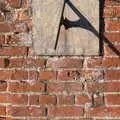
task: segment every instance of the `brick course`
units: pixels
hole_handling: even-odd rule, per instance
[[[101,56],[45,56],[35,56],[32,47],[31,35],[32,25],[32,15],[31,0],[0,0],[0,67],[0,120],[111,120],[120,120],[120,19],[119,21],[120,13],[120,0],[101,0],[101,5],[104,6],[101,10],[103,13],[100,19],[104,18],[104,24],[100,27],[104,27],[102,33],[105,38],[104,43],[102,47],[103,55]]]

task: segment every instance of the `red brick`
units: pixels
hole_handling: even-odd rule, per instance
[[[0,15],[0,22],[4,22],[5,20],[5,18],[3,14],[1,12]]]
[[[27,54],[27,49],[28,51],[27,47],[24,47],[20,46],[22,47],[18,46],[20,47],[16,46],[18,47],[15,46],[13,47],[4,47],[0,48],[0,56],[26,56]]]
[[[113,47],[107,46],[106,44],[105,49],[105,56],[119,56],[120,54],[120,45],[113,45]]]
[[[6,59],[0,58],[0,68],[4,68],[6,65]]]
[[[6,35],[5,40],[5,44],[9,44],[7,45],[14,44],[20,44],[21,41],[20,40],[17,36],[13,35]]]
[[[30,91],[33,92],[44,92],[45,88],[45,84],[40,82],[41,81],[31,81],[30,84]]]
[[[103,65],[102,63],[103,67],[108,68],[110,68],[115,67],[113,68],[117,67],[120,67],[120,58],[107,58],[103,60]]]
[[[28,71],[20,70],[15,70],[12,72],[11,79],[12,80],[28,80]]]
[[[56,59],[52,59],[48,60],[47,65],[47,67],[58,68],[82,68],[83,64],[83,59],[71,58],[60,58]]]
[[[113,6],[120,5],[120,0],[105,0],[105,6]]]
[[[106,23],[106,28],[105,26],[106,30],[112,31],[116,31],[120,30],[120,21],[114,20],[107,20]]]
[[[12,70],[0,70],[0,80],[10,80],[12,74]]]
[[[82,92],[83,88],[83,85],[80,83],[49,83],[47,87],[47,91],[50,92],[69,92],[67,93],[72,92]]]
[[[27,120],[48,120],[50,119],[44,118],[30,118]],[[53,120],[53,119],[52,118],[52,120]]]
[[[21,21],[28,20],[32,19],[30,18],[31,16],[31,9],[29,8],[30,9],[18,11],[17,14],[16,20]]]
[[[7,87],[7,82],[5,81],[0,81],[0,92],[5,91],[6,91]]]
[[[29,67],[34,68],[32,67],[39,68],[37,67],[41,68],[44,68],[45,66],[45,61],[47,60],[43,59],[35,59],[29,58],[25,59],[21,58],[12,58],[14,59],[9,59],[9,65],[7,67],[11,68],[15,68],[19,67],[20,68],[24,66],[26,68],[31,68]]]
[[[105,91],[105,83],[101,83],[96,81],[90,81],[92,82],[88,82],[87,85],[87,91],[90,93],[100,93]]]
[[[109,117],[107,116],[112,117],[120,117],[120,108],[118,107],[106,107],[102,106],[104,107],[95,107],[90,109],[87,114],[89,114],[86,116],[93,117],[104,117],[102,116],[107,117]]]
[[[78,79],[80,77],[81,73],[80,71],[72,71],[66,70],[68,71],[64,70],[61,70],[63,71],[58,71],[57,80],[64,81],[70,81]]]
[[[10,82],[8,86],[8,91],[15,92],[29,92],[30,90],[30,86],[28,82],[21,81],[19,82]]]
[[[38,80],[38,72],[35,70],[31,70],[29,71],[28,72],[28,79],[30,80],[34,80],[32,81]]]
[[[26,119],[22,118],[24,119],[20,118],[22,119],[12,118],[7,118],[9,117],[5,118],[5,120],[28,120]],[[2,118],[1,120],[3,120]]]
[[[4,32],[2,33],[8,32],[12,32],[14,30],[13,25],[5,23],[0,23],[0,32]]]
[[[57,118],[59,119],[55,118],[57,119],[54,118],[52,119],[48,119],[51,120],[93,120],[89,118],[90,119],[84,118]],[[96,120],[98,120],[97,118]]]
[[[73,105],[75,100],[75,96],[73,95],[59,95],[58,97],[57,95],[57,100],[59,105]]]
[[[55,118],[57,119],[54,118],[52,119],[48,119],[51,120],[93,120],[89,118],[90,119],[84,118],[57,118],[59,119]],[[96,118],[96,120],[97,120],[97,119]]]
[[[104,89],[105,87],[104,91],[107,92],[120,92],[120,82],[107,82],[109,83],[104,83]]]
[[[15,104],[22,105],[26,105],[28,102],[28,96],[27,95],[19,94],[13,94],[9,95],[9,99],[8,97],[10,103],[13,105]]]
[[[16,107],[8,106],[7,109],[7,115],[16,116],[28,116],[29,115],[29,111],[28,107]]]
[[[2,116],[6,115],[6,107],[4,106],[0,106],[0,115]]]
[[[0,44],[5,44],[5,35],[0,35]]]
[[[120,17],[120,7],[108,7],[106,8],[105,8],[104,12],[104,16],[107,17]]]
[[[60,71],[58,73],[57,80],[64,81],[74,81],[72,80],[76,81],[74,80],[79,80],[79,81],[84,78],[85,79],[92,80],[96,80],[103,79],[103,71],[92,70],[74,71],[66,70],[68,71],[65,70]]]
[[[120,80],[120,70],[109,70],[105,71],[105,79],[108,80]]]
[[[37,116],[37,117],[41,116],[45,116],[45,111],[46,111],[44,107],[29,107],[29,110],[30,116],[35,116],[33,117]]]
[[[49,107],[48,110],[48,115],[51,116],[83,116],[83,108],[82,107],[78,107],[72,106],[70,107]]]
[[[104,95],[99,93],[96,93],[95,95],[95,93],[92,95],[93,99],[93,105],[97,107],[100,106],[101,106],[105,104],[104,101]]]
[[[7,98],[9,98],[9,94],[3,93],[5,94],[0,94],[0,103],[9,103],[9,99]]]
[[[77,95],[76,98],[76,104],[84,105],[88,103],[91,103],[92,105],[92,97],[87,95]]]
[[[8,0],[8,1],[11,6],[11,7],[16,8],[20,8],[21,6],[22,0]]]
[[[30,101],[30,105],[39,105],[39,95],[30,95],[29,100]]]
[[[28,33],[30,29],[27,23],[23,22],[21,23],[14,24],[14,32],[17,33],[21,33],[23,32],[26,33],[24,32]]]
[[[41,80],[56,80],[56,78],[57,72],[55,71],[41,71],[39,72],[40,76],[39,75],[40,79]]]
[[[109,94],[105,95],[106,104],[109,105],[120,105],[120,94]]]
[[[104,74],[102,70],[83,70],[82,73],[82,79],[94,81],[92,80],[102,80],[103,78],[103,74]]]
[[[35,116],[33,117],[38,116],[44,116],[45,114],[45,108],[41,107],[15,107],[9,106],[7,109],[7,113],[8,115],[17,116]]]
[[[102,64],[102,58],[90,58],[86,60],[87,62],[87,67],[90,68],[99,68],[103,66],[101,66]]]
[[[0,120],[9,120],[11,119],[7,119],[6,117],[0,117]]]
[[[109,40],[110,42],[115,43],[120,43],[120,33],[112,32],[114,33],[106,33],[104,34],[105,38]]]
[[[46,104],[51,105],[49,104],[53,105],[57,105],[56,104],[57,101],[56,96],[52,95],[39,95],[39,104],[43,105]]]
[[[0,80],[28,80],[28,72],[23,70],[0,70]]]

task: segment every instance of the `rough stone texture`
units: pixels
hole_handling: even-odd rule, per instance
[[[6,28],[0,27],[1,32],[0,33],[0,120],[119,120],[120,118],[120,48],[120,25],[119,14],[120,0],[103,0],[104,3],[100,0],[101,7],[104,6],[104,9],[101,8],[102,15],[106,18],[101,25],[101,29],[104,30],[103,26],[105,25],[107,31],[103,32],[105,38],[104,40],[105,44],[101,48],[104,52],[103,56],[88,56],[90,57],[82,56],[38,56],[33,54],[33,49],[30,38],[33,26],[31,12],[31,0],[0,0],[0,15],[2,15],[1,24],[6,26]],[[13,17],[10,19],[6,19],[10,15],[14,13]],[[13,29],[9,29],[9,25],[13,25]]]
[[[60,0],[56,1],[52,0],[43,1],[35,0],[37,1],[33,1],[33,26],[34,24],[33,31],[33,39],[34,51],[36,55],[98,55],[99,53],[99,1],[97,0],[83,0],[85,1],[79,0],[72,0],[64,3],[63,4],[64,0]],[[64,8],[63,15],[64,23],[64,27],[60,27],[60,32],[59,30],[59,26],[62,14],[62,9]],[[57,38],[58,33],[59,34],[59,38]],[[65,7],[62,6],[64,6],[65,3]],[[59,40],[58,41],[58,42],[55,41]]]

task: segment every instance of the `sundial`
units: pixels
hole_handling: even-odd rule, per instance
[[[98,55],[99,53],[99,0],[37,0],[33,1],[32,5],[33,11],[33,43],[34,53],[37,55]]]

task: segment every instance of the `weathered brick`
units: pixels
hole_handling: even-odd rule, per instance
[[[40,70],[39,75],[40,80],[56,80],[57,72],[55,71],[41,71]]]
[[[112,31],[116,31],[120,30],[120,21],[114,20],[107,20],[105,25],[107,26],[105,26],[106,30]]]
[[[104,74],[102,70],[83,70],[82,73],[82,79],[84,80],[91,81],[89,80],[93,81],[98,80],[96,81],[101,80],[103,79],[103,77]]]
[[[32,12],[30,7],[26,10],[22,10],[17,12],[17,15],[16,20],[21,21],[27,20],[31,20],[31,13],[32,15],[31,11]]]
[[[21,40],[15,35],[6,35],[5,38],[5,44],[11,45],[12,44],[20,44],[21,42]]]
[[[120,92],[120,82],[107,82],[109,83],[104,83],[104,91],[107,92]]]
[[[105,79],[108,80],[120,80],[120,70],[109,70],[105,71]]]
[[[29,92],[30,90],[30,86],[28,82],[21,81],[19,82],[10,82],[8,86],[8,91],[15,92]]]
[[[105,56],[119,56],[120,54],[120,45],[112,45],[112,48],[111,45],[109,46],[106,45],[105,48]]]
[[[72,83],[49,83],[47,87],[47,91],[50,92],[69,92],[67,93],[72,92],[82,92],[83,90],[83,85],[80,83],[76,83],[78,82],[74,83],[76,82]]]
[[[115,32],[111,33],[106,33],[105,32],[104,37],[107,39],[112,43],[120,43],[120,38],[119,40],[120,36],[120,33],[118,32]]]
[[[108,7],[106,8],[105,8],[104,12],[104,16],[107,17],[120,17],[120,7]]]
[[[9,106],[7,109],[7,113],[8,115],[17,116],[44,116],[45,114],[45,108],[41,107],[15,107]]]
[[[9,99],[7,98],[9,98],[9,94],[5,94],[7,93],[3,94],[0,94],[0,103],[9,103]]]
[[[7,63],[6,64],[6,59],[0,58],[0,68],[4,68],[5,67]]]
[[[5,44],[5,35],[0,35],[0,44]]]
[[[87,63],[87,67],[90,68],[99,68],[103,66],[101,66],[102,64],[102,58],[100,57],[98,58],[92,58],[86,59]]]
[[[27,23],[23,22],[24,23],[20,23],[14,24],[14,32],[16,33],[20,33],[24,32],[28,33],[30,29]]]
[[[47,60],[43,59],[35,59],[29,58],[25,59],[21,58],[17,58],[13,59],[8,59],[9,61],[9,65],[6,67],[11,68],[18,68],[16,67],[22,68],[20,67],[31,68],[29,67],[34,68],[32,67],[39,68],[37,67],[41,68],[44,68],[45,66],[45,61]]]
[[[40,82],[41,81],[30,81],[30,91],[33,92],[44,92],[45,88],[45,84]]]
[[[4,23],[0,23],[0,32],[6,33],[7,32],[12,32],[14,29],[13,25],[11,24]]]
[[[28,71],[22,70],[13,70],[12,73],[11,78],[9,79],[14,80],[28,80]]]
[[[47,63],[47,67],[58,68],[81,68],[83,65],[83,59],[67,58],[59,58],[57,59],[49,59]]]
[[[115,67],[120,67],[120,58],[107,58],[103,60],[103,65],[102,63],[103,67],[108,68],[113,68],[111,67],[117,68]]]
[[[107,117],[109,117],[107,116],[112,117],[120,117],[120,108],[118,107],[106,107],[102,106],[104,107],[99,107],[89,108],[91,109],[87,112],[87,116],[91,117],[95,116],[93,117],[104,117],[102,116]]]
[[[80,78],[81,76],[81,71],[74,71],[66,70],[68,71],[64,70],[60,70],[62,71],[58,71],[57,80],[62,81],[72,81]]]
[[[113,6],[120,5],[120,0],[105,0],[105,6]]]
[[[0,92],[5,91],[6,91],[7,87],[7,82],[5,81],[0,80]]]
[[[20,8],[22,4],[22,0],[8,0],[9,3],[11,7],[16,8]]]
[[[6,115],[6,107],[4,106],[0,106],[0,115],[2,116]]]
[[[48,105],[52,104],[50,105],[56,105],[57,100],[56,97],[57,96],[51,95],[39,95],[39,104],[43,105],[46,104],[50,104]]]
[[[8,46],[10,47],[4,47],[0,48],[0,56],[26,56],[27,54],[27,49],[28,51],[27,47],[21,47],[23,46],[19,47],[21,46],[17,47],[19,46],[15,47],[17,46],[12,47]]]
[[[30,95],[29,100],[30,101],[30,105],[39,105],[39,95]]]
[[[32,71],[28,71],[28,79],[30,80],[34,80],[32,81],[38,80],[38,72],[35,70],[30,70]]]
[[[10,80],[11,76],[13,71],[11,70],[0,70],[0,80]]]
[[[77,95],[76,98],[76,102],[75,100],[76,104],[84,105],[89,103],[92,104],[92,97],[87,95]]]
[[[75,96],[73,95],[58,95],[57,98],[58,105],[73,105],[75,100]]]
[[[101,93],[95,93],[91,96],[94,97],[91,99],[93,99],[92,103],[93,101],[93,106],[99,107],[100,106],[104,105],[105,104],[104,99],[104,95]]]
[[[109,105],[120,105],[120,94],[109,94],[105,95],[106,104]]]
[[[28,96],[23,94],[11,94],[10,96],[9,94],[8,100],[9,98],[9,103],[13,104],[12,105],[16,104],[21,105],[26,105],[28,102]]]
[[[71,107],[49,107],[48,110],[48,115],[51,116],[83,116],[83,108],[81,107],[77,107],[73,106]]]

